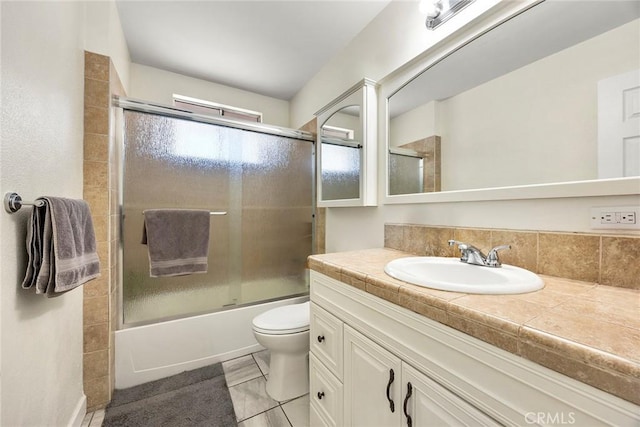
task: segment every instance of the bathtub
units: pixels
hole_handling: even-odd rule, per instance
[[[121,389],[130,387],[215,363],[228,360],[255,352],[263,349],[255,340],[251,327],[253,317],[267,310],[287,304],[302,302],[308,300],[308,296],[298,297],[180,319],[115,331],[115,388]]]

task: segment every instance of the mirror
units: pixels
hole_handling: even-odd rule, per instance
[[[475,28],[478,37],[470,36],[462,46],[450,44],[422,60],[423,70],[412,78],[400,72],[382,84],[382,96],[387,98],[386,126],[381,127],[386,137],[387,196],[518,187],[639,176],[640,169],[640,3],[636,1],[559,1],[547,0],[522,11],[510,11],[490,30]],[[638,180],[630,185],[639,192]]]
[[[330,116],[320,127],[320,136],[322,156],[322,161],[320,166],[321,200],[359,199],[362,138],[362,132],[360,124],[360,105],[349,105],[341,108]]]
[[[376,141],[376,108],[375,83],[369,79],[364,79],[321,110],[316,114],[318,123],[317,134],[317,190],[319,207],[342,206],[369,206],[375,204],[375,185]]]

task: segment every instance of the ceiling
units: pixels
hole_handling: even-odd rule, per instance
[[[352,40],[391,0],[286,0],[282,1],[264,0],[216,0],[196,1],[116,0],[117,6],[132,62],[166,70],[288,101],[336,54]]]

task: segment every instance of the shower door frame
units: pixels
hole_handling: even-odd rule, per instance
[[[311,254],[316,246],[316,151],[316,139],[312,133],[278,126],[254,122],[245,122],[190,112],[173,107],[141,100],[118,96],[113,96],[114,117],[113,130],[115,137],[114,157],[116,176],[118,222],[117,227],[117,267],[116,271],[118,290],[117,296],[118,302],[117,330],[125,329],[227,310],[279,300],[293,298],[299,298],[303,294],[297,294],[260,301],[253,302],[226,307],[185,315],[169,316],[148,321],[125,323],[124,318],[123,292],[124,280],[123,274],[124,254],[123,216],[124,196],[124,144],[125,140],[124,123],[124,110],[148,113],[161,116],[238,129],[253,132],[310,142],[312,146],[311,153],[311,222],[312,231],[311,236]]]

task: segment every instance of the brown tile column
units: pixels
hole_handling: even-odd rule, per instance
[[[90,206],[96,233],[98,252],[101,264],[101,277],[84,285],[83,319],[84,323],[83,370],[83,381],[88,411],[105,407],[111,399],[111,394],[114,387],[114,353],[113,338],[117,323],[116,293],[117,289],[116,263],[117,245],[117,208],[116,204],[117,174],[115,173],[114,138],[111,125],[111,97],[114,93],[123,94],[122,86],[109,57],[85,51],[85,60],[84,155],[83,196]]]
[[[315,217],[315,244],[311,251],[315,254],[322,254],[326,251],[325,247],[326,221],[326,208],[316,208],[314,213]],[[309,132],[315,136],[317,133],[317,118],[314,118],[298,129]]]

